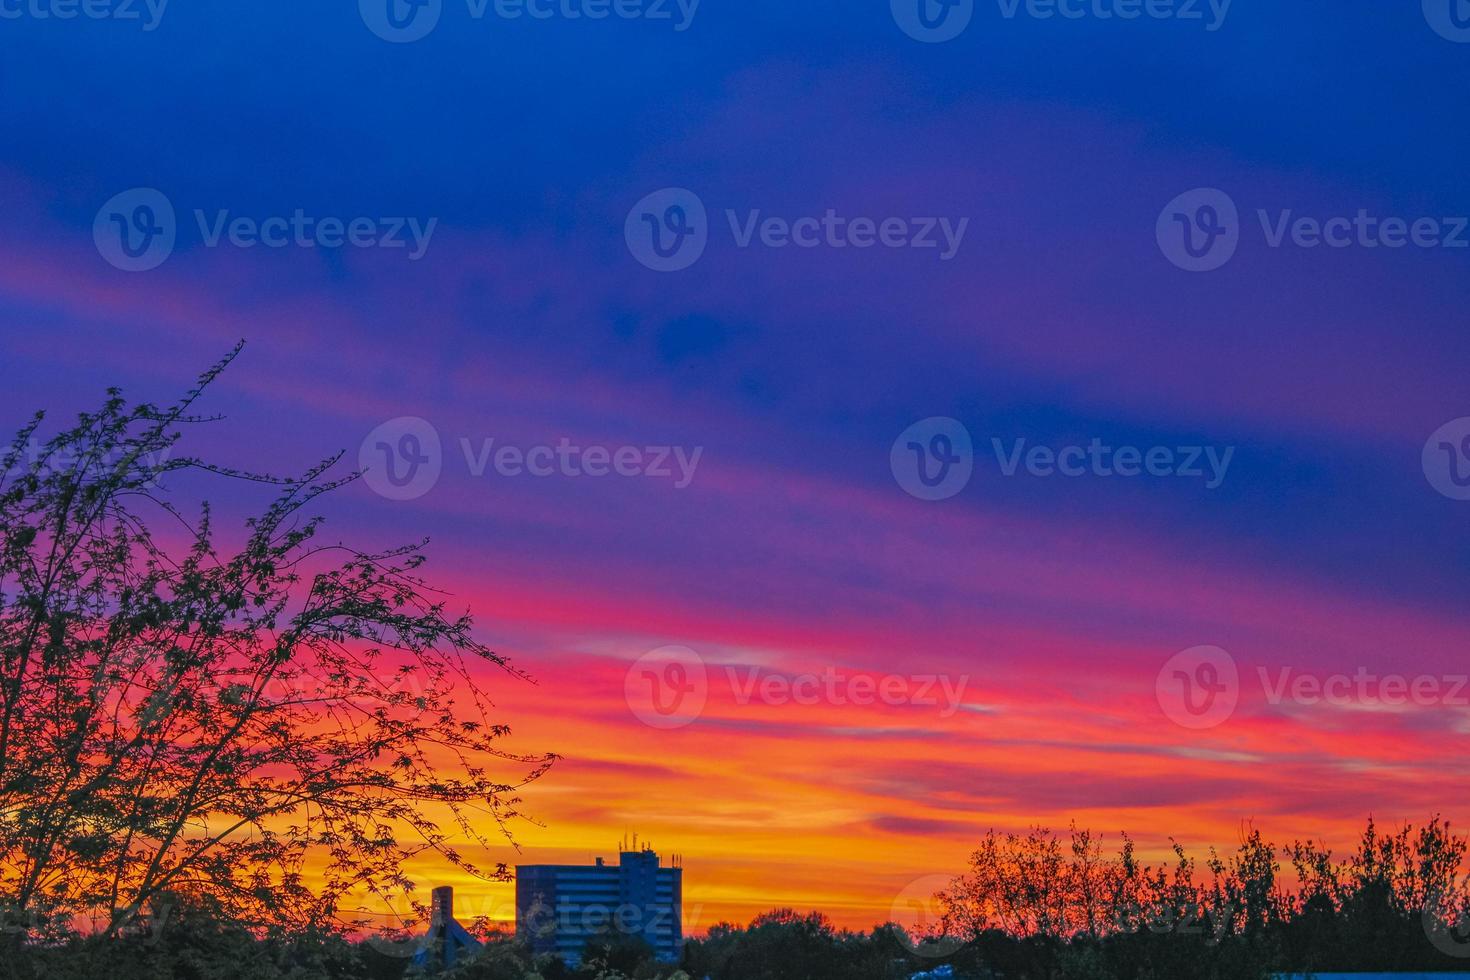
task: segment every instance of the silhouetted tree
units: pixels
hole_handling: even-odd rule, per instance
[[[174,406],[128,405],[114,389],[100,409],[41,444],[39,414],[0,459],[0,898],[11,943],[62,936],[84,915],[104,939],[153,930],[180,901],[236,926],[326,930],[342,924],[342,899],[357,890],[402,893],[404,860],[428,848],[482,877],[504,876],[504,868],[476,868],[451,843],[444,819],[470,843],[489,844],[481,828],[504,833],[517,812],[516,786],[543,773],[552,757],[513,755],[499,747],[508,729],[491,721],[476,671],[515,669],[473,637],[470,618],[449,613],[416,574],[424,559],[418,545],[374,552],[318,541],[321,519],[309,512],[354,475],[331,477],[335,456],[292,479],[251,473],[173,454],[199,397],[238,351],[238,346]],[[222,545],[207,504],[192,513],[165,489],[189,471],[271,487],[275,499],[245,525],[240,544]]]
[[[1468,844],[1437,817],[1416,831],[1412,826],[1384,836],[1370,818],[1354,855],[1338,864],[1327,849],[1301,841],[1279,850],[1255,828],[1247,828],[1236,851],[1223,857],[1210,850],[1207,882],[1196,882],[1194,862],[1176,842],[1172,865],[1140,866],[1127,835],[1116,858],[1103,858],[1093,835],[1073,828],[1067,842],[1041,827],[1025,835],[989,833],[971,857],[969,868],[937,897],[943,911],[940,932],[968,943],[953,959],[978,975],[986,967],[1006,976],[1144,977],[1149,976],[1260,976],[1276,971],[1452,968],[1470,954],[1470,937],[1454,930],[1465,923],[1470,899],[1460,871]],[[1280,857],[1289,858],[1297,879],[1294,889],[1282,883]]]

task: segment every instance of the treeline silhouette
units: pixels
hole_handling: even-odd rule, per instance
[[[534,956],[510,934],[481,930],[485,945],[477,955],[436,975],[459,980],[903,980],[918,976],[940,980],[1145,980],[1149,978],[1264,978],[1283,973],[1370,971],[1448,971],[1470,967],[1470,935],[1462,931],[1470,905],[1461,871],[1468,842],[1437,817],[1423,826],[1384,832],[1370,819],[1353,851],[1340,859],[1318,842],[1297,841],[1278,847],[1247,827],[1236,850],[1223,856],[1212,849],[1200,864],[1176,843],[1171,860],[1155,866],[1141,862],[1126,834],[1114,854],[1104,854],[1102,839],[1085,830],[986,835],[961,874],[905,927],[891,922],[863,933],[837,929],[823,914],[782,909],[760,915],[745,927],[721,922],[687,943],[681,964],[657,964],[646,944],[616,935],[589,944],[576,970],[552,956]],[[411,959],[422,947],[322,933],[253,932],[198,910],[181,909],[159,922],[141,921],[122,933],[25,946],[3,966],[6,976],[61,978],[101,976],[125,980],[162,977],[403,980],[436,972]]]
[[[1370,818],[1353,851],[1340,859],[1321,843],[1298,840],[1280,848],[1247,826],[1234,853],[1209,852],[1201,865],[1175,842],[1171,861],[1157,865],[1141,863],[1127,834],[1114,854],[1105,855],[1100,837],[1074,827],[1064,836],[1040,827],[1025,835],[989,832],[971,856],[967,869],[903,928],[890,924],[864,934],[836,931],[822,916],[779,912],[760,917],[748,927],[715,926],[704,940],[689,945],[684,966],[694,976],[722,980],[793,980],[831,977],[893,980],[924,972],[938,978],[1128,978],[1262,978],[1282,973],[1470,970],[1470,903],[1461,870],[1468,842],[1438,816],[1419,829],[1408,825],[1387,834]]]
[[[172,406],[128,405],[111,390],[101,408],[42,441],[40,414],[0,454],[0,979],[398,979],[423,973],[434,951],[359,935],[349,909],[366,891],[385,901],[411,895],[407,864],[431,851],[471,876],[504,881],[509,869],[470,863],[510,838],[524,784],[544,774],[555,756],[510,752],[479,676],[523,677],[422,579],[420,545],[371,550],[319,542],[317,508],[355,475],[331,476],[336,456],[287,478],[174,454],[204,392],[234,356],[232,352]],[[1142,864],[1126,835],[1114,855],[1089,831],[988,834],[948,889],[865,934],[836,929],[822,914],[775,910],[743,926],[721,923],[687,945],[680,965],[657,964],[641,942],[612,935],[590,945],[576,970],[498,933],[449,976],[478,980],[896,980],[926,973],[936,978],[1262,977],[1281,970],[1450,969],[1470,965],[1470,939],[1457,929],[1470,907],[1461,878],[1467,843],[1438,818],[1385,835],[1370,820],[1355,850],[1340,860],[1319,843],[1270,844],[1248,827],[1235,851],[1194,860],[1179,846],[1164,865]],[[239,535],[217,534],[211,508],[167,491],[209,477],[270,494]]]

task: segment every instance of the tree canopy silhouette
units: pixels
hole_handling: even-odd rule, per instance
[[[487,668],[525,676],[475,638],[469,616],[455,614],[419,577],[422,543],[378,552],[320,542],[322,522],[312,510],[357,474],[332,475],[340,453],[294,478],[252,473],[176,453],[182,433],[204,421],[192,407],[240,350],[238,345],[173,406],[128,405],[114,388],[100,409],[42,442],[39,413],[0,459],[0,901],[11,940],[62,935],[90,921],[100,935],[116,935],[179,901],[248,926],[334,928],[347,924],[346,896],[369,891],[394,897],[409,889],[404,861],[430,849],[480,877],[505,877],[505,866],[479,867],[457,845],[504,843],[518,814],[518,787],[544,773],[553,756],[509,753],[480,680]],[[240,544],[222,545],[208,503],[186,505],[167,490],[188,471],[260,485],[273,499],[245,523]]]

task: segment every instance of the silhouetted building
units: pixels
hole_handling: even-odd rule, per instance
[[[453,888],[445,886],[434,889],[431,893],[431,915],[428,933],[412,958],[413,964],[433,971],[451,967],[461,960],[473,954],[482,945],[453,917]]]
[[[677,962],[682,956],[682,868],[676,856],[671,867],[662,867],[659,855],[646,846],[638,851],[635,836],[632,850],[625,846],[620,850],[618,866],[609,866],[599,857],[594,865],[521,865],[516,868],[517,937],[529,943],[534,952],[559,954],[570,966],[578,965],[589,940],[631,938],[646,942],[660,961]]]

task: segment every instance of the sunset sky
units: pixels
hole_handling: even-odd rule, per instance
[[[1041,824],[1131,832],[1153,856],[1174,836],[1196,853],[1234,845],[1246,820],[1280,842],[1312,836],[1345,847],[1364,820],[1470,819],[1464,758],[1470,735],[1469,656],[1470,502],[1439,493],[1422,457],[1433,432],[1470,414],[1470,247],[1272,246],[1270,225],[1284,217],[1432,218],[1449,231],[1470,208],[1469,46],[1442,35],[1417,4],[1234,2],[1224,22],[1013,17],[982,1],[960,37],[927,44],[906,35],[886,0],[703,0],[691,21],[476,18],[456,0],[422,40],[390,44],[349,4],[170,4],[154,29],[110,19],[0,18],[0,419],[13,432],[39,407],[64,421],[118,384],[131,398],[169,400],[242,337],[248,345],[203,406],[226,417],[191,435],[189,451],[245,468],[292,472],[344,450],[343,472],[376,455],[379,427],[422,418],[441,441],[434,484],[405,500],[361,480],[325,502],[329,536],[372,547],[430,538],[428,578],[476,616],[481,637],[538,681],[485,676],[514,749],[566,757],[523,794],[529,822],[483,863],[583,862],[612,852],[626,831],[684,858],[686,923],[693,931],[786,904],[862,927],[887,919],[909,890],[958,871],[980,834]],[[1224,477],[1006,474],[992,443],[1018,445],[1231,450]],[[742,222],[828,214],[967,224],[957,248],[781,247],[740,239]],[[210,245],[211,224],[296,215],[435,225],[420,255],[408,248]],[[1199,187],[1223,190],[1240,209],[1238,253],[1214,272],[1186,272],[1161,249],[1155,227],[1173,198]],[[935,416],[957,419],[974,439],[973,478],[948,500],[918,500],[896,480],[889,453],[908,427]],[[649,269],[624,236],[642,200],[667,188],[686,188],[707,208],[708,249],[686,269]],[[1212,728],[1172,722],[1157,684],[1171,656],[1203,645],[1222,648],[1239,668],[1238,706]],[[177,211],[176,245],[155,269],[118,269],[93,236],[112,199],[153,188]],[[671,476],[477,474],[488,446],[632,448],[645,463],[670,446]],[[638,658],[670,645],[693,651],[708,689],[703,709],[669,728],[640,719]],[[1325,704],[1271,690],[1284,675],[1435,678],[1440,694],[1401,705],[1374,689]],[[512,916],[510,887],[451,877],[466,915]],[[261,498],[214,484],[220,520],[241,521]],[[819,695],[788,704],[784,684],[805,676]],[[904,695],[861,705],[868,681]],[[446,875],[429,863],[411,870],[426,890]]]

